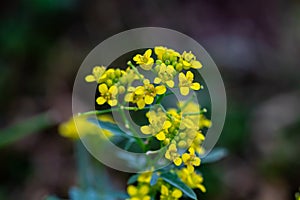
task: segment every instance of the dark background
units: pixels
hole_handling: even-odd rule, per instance
[[[0,128],[5,128],[19,121],[42,112],[48,111],[55,112],[55,121],[60,122],[71,116],[71,95],[73,83],[78,68],[89,51],[106,38],[128,29],[146,26],[155,26],[169,28],[182,32],[197,40],[210,54],[219,68],[225,84],[228,100],[228,108],[226,124],[218,145],[227,148],[230,153],[225,159],[214,164],[203,165],[202,169],[208,191],[201,199],[236,199],[279,200],[292,199],[300,184],[299,136],[300,128],[300,77],[299,55],[300,51],[300,2],[295,0],[235,1],[212,0],[208,1],[172,0],[158,1],[144,0],[126,1],[32,0],[2,1],[0,11]],[[1,149],[0,150],[0,199],[41,199],[47,194],[55,194],[60,197],[67,197],[69,187],[76,184],[76,168],[72,142],[58,135],[56,125]],[[111,171],[111,175],[120,189],[125,190],[124,180],[117,180],[120,174],[126,178],[124,173]]]

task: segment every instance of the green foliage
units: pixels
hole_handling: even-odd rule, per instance
[[[41,131],[54,125],[55,123],[48,112],[47,112],[35,116],[29,119],[20,122],[5,129],[1,130],[0,131],[0,148],[10,144],[27,136],[34,133]]]
[[[181,190],[184,194],[193,199],[197,199],[197,197],[194,191],[179,179],[177,175],[176,175],[172,173],[168,172],[166,173],[162,173],[160,176],[164,181],[168,183]]]

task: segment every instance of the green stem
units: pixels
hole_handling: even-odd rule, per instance
[[[146,149],[146,148],[145,144],[142,139],[138,136],[138,134],[135,129],[131,126],[127,119],[123,108],[122,110],[120,105],[119,113],[120,113],[123,120],[125,124],[125,127],[129,129],[132,133],[134,137],[134,138],[141,148],[144,153]]]
[[[95,114],[97,115],[108,113],[115,111],[119,111],[121,109],[126,110],[130,110],[135,111],[140,110],[136,107],[129,107],[124,106],[120,107],[116,107],[104,110],[98,110],[90,111],[82,113],[78,113],[78,117],[79,116],[95,115]]]
[[[193,112],[183,113],[183,116],[198,115],[208,112],[207,111],[204,107],[204,109],[198,112]]]
[[[130,66],[139,77],[141,80],[144,80],[143,75],[139,73],[138,69],[130,62],[132,61],[128,61],[127,64],[128,65]]]

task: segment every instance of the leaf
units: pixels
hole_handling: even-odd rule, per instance
[[[189,197],[193,199],[197,199],[197,197],[194,191],[179,179],[178,176],[169,172],[168,172],[160,175],[161,178],[166,182],[181,190],[181,191]]]
[[[135,183],[137,181],[139,174],[136,174],[132,176],[128,179],[127,184],[129,185]]]
[[[50,127],[54,125],[56,123],[48,112],[46,112],[35,116],[31,118],[20,122],[7,128],[0,130],[0,148],[10,144],[19,140],[29,135],[40,131]]]
[[[228,150],[227,150],[224,148],[216,148],[212,150],[206,157],[202,158],[202,163],[212,163],[220,160],[228,155]]]
[[[152,186],[156,184],[159,177],[157,173],[153,173],[150,181],[150,185]]]

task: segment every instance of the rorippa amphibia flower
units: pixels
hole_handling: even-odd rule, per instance
[[[154,63],[154,59],[151,57],[152,53],[152,51],[153,50],[149,49],[145,51],[144,55],[138,54],[132,59],[136,62],[136,64],[140,65],[142,69],[147,70],[151,70]]]
[[[160,200],[177,200],[182,197],[182,191],[176,188],[170,188],[170,186],[168,185],[162,184],[161,187],[161,191]]]
[[[194,81],[194,75],[191,69],[199,69],[203,66],[192,52],[185,51],[181,53],[166,47],[158,46],[154,48],[154,55],[151,49],[147,49],[143,54],[137,54],[120,68],[112,68],[106,69],[98,66],[94,67],[92,73],[85,78],[87,82],[96,82],[98,85],[99,94],[96,99],[96,103],[100,105],[107,104],[113,107],[106,110],[94,111],[98,115],[114,111],[122,113],[126,109],[132,113],[137,112],[144,113],[140,110],[147,110],[146,115],[148,122],[140,128],[141,132],[150,137],[134,140],[136,144],[141,146],[140,150],[145,153],[156,152],[151,145],[152,143],[159,147],[165,147],[164,158],[172,162],[171,170],[164,172],[162,168],[156,172],[146,172],[136,176],[135,181],[137,184],[130,183],[127,189],[129,200],[147,200],[154,199],[158,197],[163,200],[175,200],[180,198],[184,195],[189,196],[192,194],[184,194],[186,191],[180,189],[166,181],[161,175],[164,173],[170,173],[177,177],[189,187],[193,189],[198,188],[204,192],[206,190],[202,184],[203,180],[202,176],[198,173],[199,168],[194,168],[200,165],[200,160],[199,155],[204,152],[202,147],[202,143],[205,138],[201,131],[202,128],[209,128],[211,121],[204,116],[199,105],[195,105],[188,101],[180,103],[177,108],[165,108],[162,104],[164,98],[169,95],[173,95],[173,91],[179,89],[181,95],[186,96],[193,90],[200,90],[201,86],[198,82]],[[126,128],[134,134],[130,123],[122,116]],[[149,73],[154,72],[155,77],[148,78]],[[152,180],[154,176],[158,179],[156,181]],[[146,163],[152,163],[149,159]]]
[[[100,93],[100,97],[97,98],[96,101],[99,105],[102,105],[107,102],[110,106],[116,106],[118,102],[117,100],[118,88],[114,85],[109,88],[108,88],[106,84],[100,84],[98,88]]]
[[[179,73],[179,85],[178,85],[180,89],[180,93],[184,96],[188,95],[190,91],[190,89],[195,90],[199,90],[201,87],[199,83],[195,82],[193,82],[194,78],[194,74],[190,71],[187,71],[186,76],[183,72]]]
[[[135,89],[131,88],[129,92],[125,97],[125,101],[135,103],[137,103],[139,109],[141,109],[145,107],[145,105],[149,105],[153,103],[156,96],[157,95],[161,95],[165,93],[166,92],[166,88],[164,85],[154,86],[153,83],[152,85],[148,79],[146,79],[142,82],[145,84],[141,86],[137,86]]]

